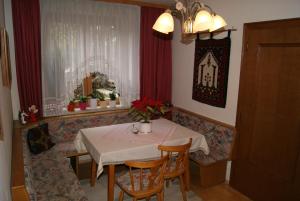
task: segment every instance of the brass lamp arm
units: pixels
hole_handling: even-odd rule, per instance
[[[181,17],[183,21],[184,19],[185,21],[188,17],[192,17],[192,20],[194,20],[199,10],[204,9],[208,10],[211,14],[215,14],[214,13],[211,7],[205,4],[198,1],[193,2],[190,6],[188,5],[187,0],[185,0],[184,3],[184,8],[186,9],[177,10],[177,9],[173,7],[174,8],[169,9],[172,15],[177,17]],[[179,0],[175,0],[176,3],[181,1],[179,1]]]
[[[200,11],[201,9],[205,9],[206,8],[211,14],[215,14],[214,13],[211,7],[203,3],[197,1],[195,2],[191,5],[192,12],[191,12],[193,19],[194,20],[199,10]]]

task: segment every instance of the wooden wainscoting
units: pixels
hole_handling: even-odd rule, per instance
[[[29,201],[29,197],[25,187],[24,167],[23,152],[23,145],[22,140],[21,129],[18,123],[19,122],[15,122],[15,127],[13,135],[12,152],[12,165],[11,182],[12,188],[11,186],[12,194],[12,200],[15,201]]]

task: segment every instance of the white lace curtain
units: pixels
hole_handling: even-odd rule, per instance
[[[42,72],[44,115],[48,116],[61,114],[63,108],[73,96],[74,89],[81,83],[83,78],[91,72],[97,71],[108,75],[109,79],[114,80],[117,88],[121,95],[128,102],[139,97],[139,48],[140,26],[140,8],[136,6],[106,3],[97,1],[87,0],[41,0],[41,33],[42,55]]]

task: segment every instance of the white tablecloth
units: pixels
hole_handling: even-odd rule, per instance
[[[97,177],[102,173],[104,165],[113,164],[121,164],[128,160],[147,160],[160,157],[160,152],[157,147],[161,144],[168,145],[178,145],[187,143],[191,137],[193,139],[190,152],[201,150],[206,154],[210,152],[206,141],[203,135],[182,126],[171,121],[162,118],[157,120],[152,120],[152,133],[148,134],[133,134],[132,131],[133,123],[120,124],[107,126],[83,129],[80,130],[74,142],[75,146],[78,151],[88,151],[98,165],[97,173]],[[138,123],[135,124],[137,128]]]

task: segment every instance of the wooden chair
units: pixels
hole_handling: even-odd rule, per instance
[[[117,184],[121,189],[119,196],[119,201],[123,201],[124,193],[125,191],[128,195],[132,196],[134,201],[140,199],[145,198],[149,201],[151,196],[156,195],[158,201],[163,201],[164,174],[165,172],[166,166],[168,159],[168,155],[158,160],[148,161],[144,162],[138,161],[126,161],[125,163],[129,168],[129,173],[127,172],[119,176],[116,180]]]
[[[187,200],[186,196],[184,179],[184,174],[189,171],[186,171],[186,168],[190,167],[186,164],[189,162],[189,150],[191,146],[192,142],[192,141],[191,137],[189,141],[187,144],[175,146],[171,146],[159,145],[158,148],[161,152],[161,156],[165,158],[165,155],[169,156],[169,160],[168,160],[166,169],[164,177],[167,182],[171,179],[171,180],[177,177],[179,177],[180,181],[180,188],[182,193],[183,199],[185,201]]]

